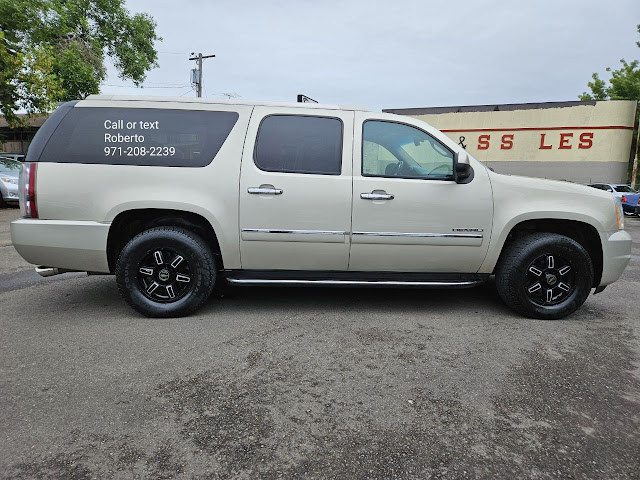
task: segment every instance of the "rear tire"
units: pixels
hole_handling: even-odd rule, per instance
[[[527,317],[548,320],[560,319],[574,312],[584,303],[590,292],[593,282],[593,266],[588,252],[576,241],[566,236],[550,233],[533,233],[517,239],[506,248],[496,269],[496,287],[499,295],[506,305],[515,311]]]
[[[178,317],[187,315],[198,309],[209,297],[216,282],[216,270],[213,255],[207,243],[191,231],[176,227],[157,227],[142,232],[129,241],[118,257],[115,271],[117,284],[121,295],[131,307],[148,317]]]

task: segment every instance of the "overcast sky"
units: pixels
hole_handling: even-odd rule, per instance
[[[576,100],[595,70],[608,78],[604,69],[609,66],[617,67],[619,58],[640,59],[640,50],[634,43],[640,39],[635,27],[640,21],[640,0],[503,0],[430,1],[378,0],[331,1],[311,0],[228,1],[184,0],[127,0],[130,12],[146,12],[156,20],[163,41],[157,45],[160,67],[150,72],[142,90],[120,80],[112,67],[101,93],[146,95],[195,96],[189,85],[189,71],[196,64],[187,60],[191,51],[217,55],[204,61],[204,97],[221,98],[223,93],[234,93],[247,100],[295,101],[296,94],[303,93],[324,103],[364,106],[371,109]]]

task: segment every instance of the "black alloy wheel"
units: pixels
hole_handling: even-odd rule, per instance
[[[177,301],[185,295],[193,285],[191,281],[191,269],[187,260],[179,252],[169,248],[151,249],[138,265],[138,282],[140,288],[148,298],[154,301],[168,303]]]
[[[561,257],[550,254],[543,254],[534,260],[527,269],[526,286],[528,297],[532,302],[542,306],[559,304],[566,300],[573,293],[575,286],[575,270],[569,261]]]
[[[591,258],[585,248],[575,240],[560,234],[541,232],[532,232],[515,239],[505,246],[495,271],[496,279],[496,287],[499,295],[506,305],[517,312],[527,317],[550,320],[562,318],[574,312],[585,302],[593,285],[594,273]]]
[[[132,308],[149,317],[178,317],[187,315],[198,309],[209,297],[215,284],[216,272],[214,257],[207,243],[195,233],[183,228],[166,226],[152,228],[137,235],[127,243],[118,257],[115,270],[118,287],[122,296]]]

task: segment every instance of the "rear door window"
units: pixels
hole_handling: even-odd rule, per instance
[[[38,161],[45,162],[184,167],[202,167],[211,163],[230,133],[238,118],[237,112],[130,108],[92,107],[75,107],[67,114],[49,140]]]
[[[254,155],[254,161],[257,167],[264,171],[309,174],[340,175],[342,159],[343,129],[342,120],[335,118],[294,115],[272,115],[264,118],[259,128]]]

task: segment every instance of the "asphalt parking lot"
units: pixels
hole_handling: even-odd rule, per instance
[[[113,277],[75,274],[41,279],[10,245],[8,221],[20,212],[0,209],[0,478],[496,478],[640,478],[640,219],[627,219],[627,228],[634,237],[633,258],[622,279],[597,296],[591,296],[579,311],[565,320],[551,322],[522,319],[501,304],[491,284],[463,291],[348,289],[241,289],[221,298],[212,298],[202,310],[189,318],[164,320],[141,318],[120,300]]]

